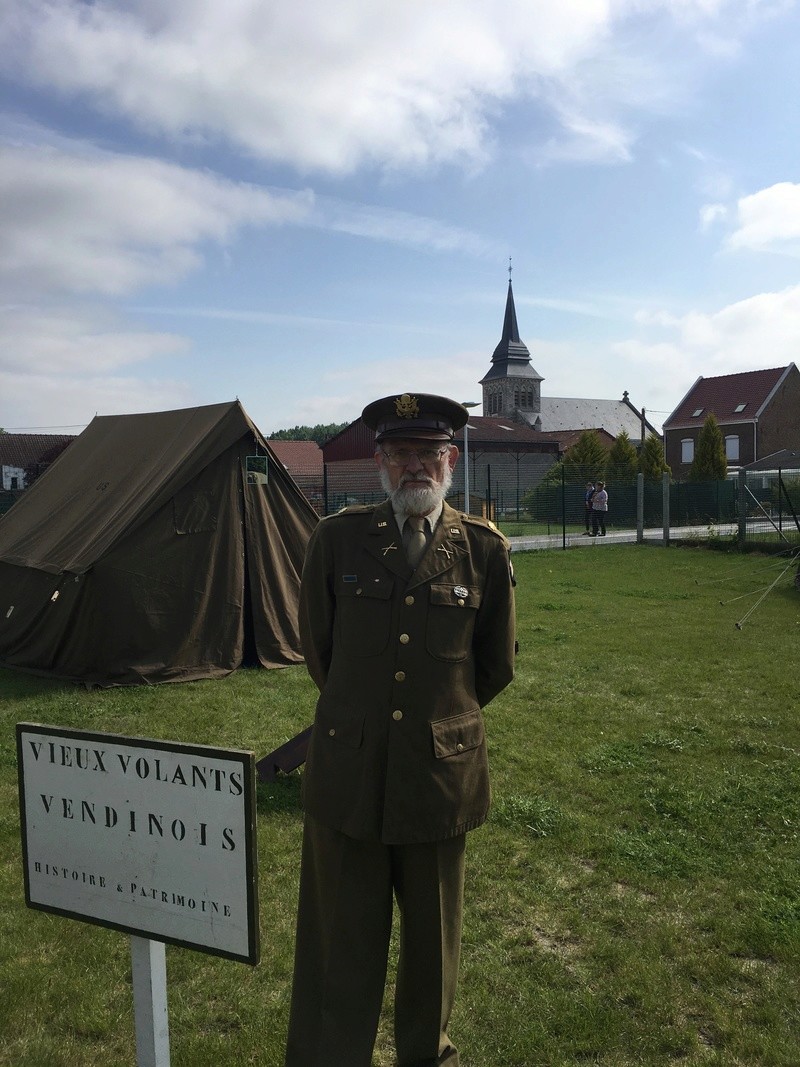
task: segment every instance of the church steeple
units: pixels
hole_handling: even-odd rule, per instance
[[[498,415],[528,423],[539,428],[542,421],[538,418],[541,407],[541,383],[544,379],[533,369],[529,350],[519,335],[511,277],[509,276],[508,291],[501,339],[493,352],[490,369],[482,380],[484,415],[491,416]]]

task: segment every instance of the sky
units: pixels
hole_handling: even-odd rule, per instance
[[[0,10],[0,426],[19,432],[79,432],[94,417],[240,400],[261,431],[354,420],[368,401],[399,391],[428,391],[475,403],[502,329],[510,260],[518,323],[546,396],[620,399],[624,390],[658,427],[699,377],[800,363],[800,0],[253,0],[1,0]]]

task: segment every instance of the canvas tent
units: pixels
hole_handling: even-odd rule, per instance
[[[238,402],[136,415],[98,416],[0,521],[0,664],[100,686],[184,680],[225,675],[247,661],[274,668],[302,661],[297,628],[297,605],[301,567],[308,538],[317,521],[315,513]],[[248,455],[266,456],[266,483],[251,482],[245,470]]]

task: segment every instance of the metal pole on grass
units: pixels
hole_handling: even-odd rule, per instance
[[[636,487],[637,497],[637,543],[642,543],[644,539],[644,476],[642,472],[637,473],[637,483]]]
[[[562,549],[566,549],[566,495],[565,486],[566,482],[565,477],[565,468],[562,464],[561,473],[561,486],[562,520]]]
[[[738,540],[739,548],[743,550],[746,539],[746,503],[745,499],[746,487],[746,473],[743,468],[739,470],[738,479],[738,505],[739,509],[738,518]]]
[[[670,531],[670,477],[669,473],[665,471],[662,475],[662,503],[663,525],[663,541],[665,547],[669,545]]]
[[[469,466],[469,439],[468,435],[469,427],[469,418],[464,426],[464,478],[465,482],[464,499],[464,512],[469,515],[470,505]],[[468,409],[480,406],[479,402],[462,402],[462,406]]]

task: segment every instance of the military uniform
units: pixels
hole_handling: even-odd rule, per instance
[[[401,913],[400,959],[395,999],[395,1034],[399,1065],[411,1067],[444,1063],[457,1067],[458,1054],[445,1031],[454,999],[460,946],[465,833],[486,820],[490,797],[483,708],[513,678],[514,612],[508,541],[490,524],[457,512],[445,502],[428,548],[415,571],[407,561],[390,501],[380,505],[352,508],[322,520],[309,542],[301,589],[300,630],[307,666],[320,691],[303,784],[306,818],[293,995],[286,1067],[369,1067],[383,994],[394,891]]]

